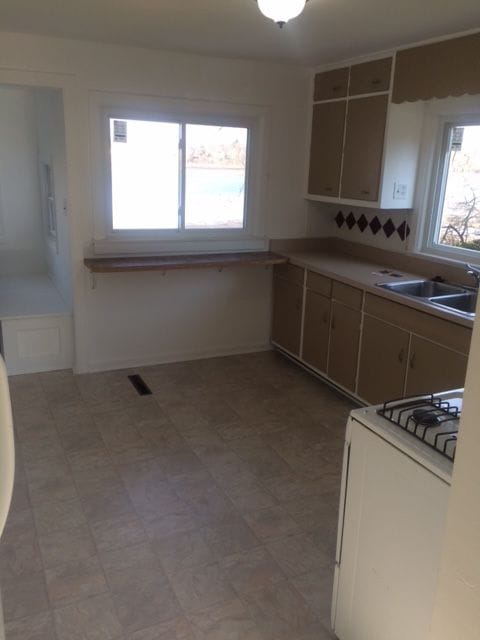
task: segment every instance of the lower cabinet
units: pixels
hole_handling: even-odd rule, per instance
[[[464,386],[468,359],[467,355],[414,333],[420,329],[427,334],[429,328],[428,324],[421,325],[415,322],[415,315],[409,328],[400,327],[372,316],[364,315],[357,395],[368,403],[376,404],[388,400],[443,391]],[[432,318],[432,323],[436,321],[438,327],[438,319]],[[447,325],[442,322],[443,331]],[[448,337],[444,331],[444,339]]]
[[[334,300],[332,304],[330,344],[328,363],[328,376],[340,385],[355,393],[355,388],[360,337],[361,317],[361,312],[346,306]]]
[[[300,353],[300,346],[302,315],[303,295],[303,286],[281,278],[274,277],[273,288],[273,304],[272,337],[273,341],[293,354],[298,356]]]
[[[401,398],[404,393],[405,380],[407,365],[410,334],[401,328],[391,325],[371,316],[365,315],[362,334],[362,343],[359,368],[359,377],[357,393],[361,398],[370,403],[377,404],[389,399]]]
[[[273,342],[326,376],[332,381],[368,403],[373,404],[408,396],[439,392],[464,386],[471,330],[455,323],[369,293],[327,277],[292,265],[283,265],[275,271],[273,290],[274,305],[273,310],[272,335]],[[303,300],[305,294],[305,310],[302,328]]]
[[[411,341],[407,373],[406,396],[444,391],[448,389],[464,387],[468,358],[467,356],[425,339],[414,335]]]
[[[305,362],[322,372],[327,372],[327,366],[330,331],[331,299],[307,289],[306,296],[304,325],[303,346],[302,357]]]

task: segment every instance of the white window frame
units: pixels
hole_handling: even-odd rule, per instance
[[[477,118],[461,116],[454,118],[442,119],[441,135],[439,137],[434,168],[434,176],[432,180],[432,189],[430,198],[431,204],[426,231],[425,247],[428,252],[439,253],[447,257],[459,260],[480,262],[480,252],[475,250],[439,244],[434,240],[438,236],[441,212],[440,207],[443,202],[448,174],[448,152],[451,130],[458,126],[480,126],[480,114]]]
[[[461,96],[429,101],[425,105],[425,114],[421,145],[415,202],[415,214],[412,219],[412,233],[410,237],[408,252],[457,265],[463,265],[467,262],[480,263],[480,252],[473,250],[456,248],[435,244],[433,241],[436,218],[434,207],[438,199],[438,194],[440,176],[439,172],[445,146],[445,127],[449,124],[456,125],[475,124],[480,123],[480,96]]]
[[[95,253],[164,253],[214,251],[255,250],[266,248],[267,244],[264,233],[265,221],[262,203],[264,176],[261,169],[264,155],[267,112],[265,108],[256,106],[128,96],[94,94],[91,101],[92,163],[94,170],[93,183],[94,205],[94,228],[93,249]],[[112,204],[110,146],[110,131],[109,124],[111,118],[239,127],[248,128],[248,138],[244,211],[244,227],[240,229],[180,229],[164,230],[158,229],[146,230],[114,229],[112,222]]]

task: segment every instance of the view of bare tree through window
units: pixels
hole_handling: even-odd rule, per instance
[[[452,127],[449,132],[449,139],[445,166],[448,171],[446,176],[443,196],[440,200],[439,207],[440,222],[435,243],[449,246],[480,251],[480,126],[474,125]]]

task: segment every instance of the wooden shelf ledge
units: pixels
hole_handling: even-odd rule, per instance
[[[175,255],[149,256],[111,257],[85,258],[84,263],[91,273],[107,273],[149,271],[162,271],[184,269],[211,268],[221,269],[226,267],[270,265],[287,263],[288,259],[275,253],[264,251],[266,252],[242,252]]]

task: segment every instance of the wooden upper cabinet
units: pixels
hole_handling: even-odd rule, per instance
[[[375,60],[351,66],[350,77],[349,96],[353,96],[363,94],[388,91],[390,86],[390,82],[392,63],[392,58],[384,58],[386,59]]]
[[[460,354],[445,347],[420,337],[413,335],[411,341],[407,373],[406,396],[434,393],[439,393],[446,390],[464,387],[468,359],[467,355]]]
[[[429,44],[401,50],[397,52],[392,97],[394,103],[430,100],[434,98],[440,99],[449,96],[461,96],[465,94],[475,95],[480,93],[480,32],[472,34]]]
[[[337,197],[339,193],[345,120],[346,108],[346,100],[323,103],[314,105],[313,112],[311,140],[309,181],[308,190],[310,194]]]
[[[359,371],[358,387],[357,392],[358,396],[369,403],[375,404],[403,397],[409,345],[409,333],[401,328],[388,324],[378,319],[365,315],[363,324]]]
[[[273,277],[273,307],[272,330],[272,340],[279,345],[295,355],[299,355],[300,351],[300,344],[303,298],[303,286],[284,279],[279,277]]]
[[[314,101],[319,101],[345,97],[347,96],[349,75],[349,68],[345,67],[316,74],[315,78],[314,95]]]
[[[388,103],[388,95],[369,97],[349,100],[346,126],[341,195],[344,198],[369,201],[378,201],[382,165],[383,149]]]

